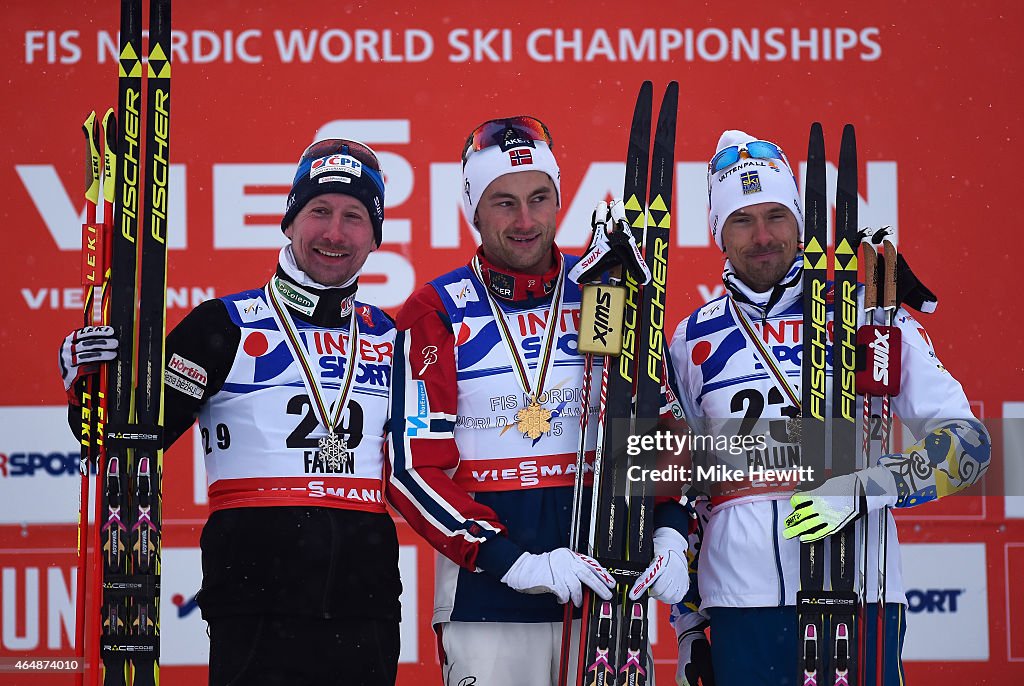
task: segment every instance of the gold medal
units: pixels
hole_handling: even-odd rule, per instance
[[[564,261],[560,262],[559,272],[548,309],[542,345],[533,381],[529,380],[529,367],[519,350],[510,329],[505,315],[498,306],[483,276],[479,258],[475,256],[472,265],[474,274],[483,286],[493,316],[516,378],[525,395],[530,397],[529,405],[515,414],[515,427],[528,437],[535,440],[551,430],[552,411],[541,406],[537,401],[537,395],[543,395],[546,378],[555,352],[555,336],[561,311],[564,283]]]
[[[350,452],[345,441],[335,433],[333,432],[319,439],[319,448],[321,456],[324,458],[327,471],[333,473],[341,472],[343,461],[348,468],[350,460]]]
[[[532,439],[536,439],[551,429],[550,420],[552,415],[552,411],[541,406],[536,400],[536,398],[531,398],[530,404],[525,408],[518,411],[515,417],[516,426],[519,431]]]

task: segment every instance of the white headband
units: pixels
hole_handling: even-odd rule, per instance
[[[797,185],[792,171],[785,160],[744,158],[738,162],[716,173],[709,172],[708,180],[710,213],[709,223],[713,238],[720,249],[724,250],[722,238],[722,228],[728,217],[738,209],[761,203],[774,202],[784,205],[794,214],[798,224],[799,234],[802,240],[804,228],[804,218]],[[737,130],[728,130],[721,135],[715,154],[729,147],[742,145],[759,139]]]
[[[528,171],[542,171],[550,177],[556,190],[556,199],[560,207],[560,172],[556,161],[547,143],[540,141],[532,141],[532,146],[519,146],[504,151],[498,144],[470,154],[463,168],[463,208],[466,218],[470,225],[475,227],[474,219],[477,207],[486,188],[498,177],[512,173]]]

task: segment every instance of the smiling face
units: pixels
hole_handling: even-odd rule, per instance
[[[761,203],[742,208],[730,214],[723,226],[722,240],[725,251],[736,273],[749,287],[758,292],[765,292],[775,286],[788,271],[796,255],[799,241],[799,226],[792,212],[781,203]]]
[[[495,266],[519,273],[542,274],[551,268],[553,262],[552,251],[556,225],[555,220],[558,207],[556,190],[550,176],[537,170],[502,175],[489,184],[482,195],[476,211],[475,223],[480,233],[484,254]]]
[[[284,233],[290,240],[295,261],[299,268],[315,281],[325,286],[338,286],[348,281],[362,268],[369,253],[376,249],[373,228],[366,207],[354,197],[338,193],[326,193],[314,197],[301,209]]]

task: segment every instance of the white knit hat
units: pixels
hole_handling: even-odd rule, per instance
[[[560,207],[560,171],[551,149],[545,141],[518,139],[513,147],[502,145],[494,145],[471,153],[463,166],[463,208],[467,221],[475,228],[474,220],[477,207],[486,188],[498,177],[512,173],[528,171],[542,171],[550,177],[554,185],[556,193],[556,200]]]
[[[761,203],[774,202],[784,205],[793,213],[797,221],[801,240],[804,232],[804,218],[795,176],[784,156],[777,158],[758,158],[742,155],[737,162],[717,172],[712,172],[709,164],[708,177],[709,201],[709,223],[713,238],[720,249],[724,250],[722,238],[722,228],[728,217],[738,209]],[[748,143],[760,140],[740,130],[727,130],[722,135],[717,145],[716,154],[731,147],[743,147]]]

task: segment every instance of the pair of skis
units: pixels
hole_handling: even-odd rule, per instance
[[[885,303],[889,327],[858,326],[858,253],[864,235],[857,229],[858,175],[855,129],[849,124],[844,127],[840,150],[836,196],[835,243],[831,292],[833,304],[832,382],[831,409],[827,410],[827,303],[828,295],[826,170],[824,137],[821,125],[815,122],[811,129],[808,149],[805,200],[801,454],[804,464],[812,468],[807,490],[821,485],[829,475],[849,474],[870,463],[870,393],[864,390],[864,370],[858,373],[858,341],[866,349],[874,331],[886,328],[885,337],[894,339],[896,356],[899,349],[898,336],[893,335],[892,320],[895,313],[895,248],[886,240]],[[803,686],[864,684],[866,675],[866,594],[867,526],[864,522],[860,542],[860,575],[856,575],[856,519],[831,537],[831,589],[824,589],[825,541],[801,544],[800,589],[797,595],[800,676]],[[866,285],[865,310],[871,318],[877,302],[876,247],[868,241],[864,245]],[[879,541],[879,648],[876,658],[876,684],[881,684],[883,655],[885,535]],[[886,447],[891,419],[889,399],[895,387],[882,388],[882,421]],[[857,392],[864,394],[862,460],[858,460],[857,425],[858,419]],[[831,656],[831,675],[824,679],[824,655]],[[828,616],[827,648],[821,650]],[[886,527],[887,512],[880,513],[880,527]],[[827,427],[831,428],[831,444],[827,443]]]
[[[652,141],[653,84],[643,82],[636,102],[630,131],[623,196],[627,222],[652,274],[649,284],[640,284],[630,272],[610,274],[609,284],[589,284],[599,303],[615,300],[601,294],[611,288],[624,289],[623,317],[611,316],[612,328],[622,331],[621,351],[604,356],[601,372],[597,440],[593,469],[593,488],[586,488],[584,478],[587,468],[585,450],[594,358],[589,352],[585,361],[580,448],[578,452],[570,546],[573,550],[590,555],[611,572],[617,581],[612,600],[604,601],[589,591],[585,592],[576,670],[577,682],[590,686],[641,685],[649,683],[647,594],[636,600],[629,599],[629,590],[653,559],[653,521],[654,495],[648,482],[627,480],[627,469],[636,463],[651,467],[648,456],[629,457],[626,452],[627,436],[647,434],[656,427],[662,403],[666,349],[664,332],[669,238],[673,181],[678,85],[674,80],[666,87]],[[566,684],[571,636],[571,606],[566,607],[559,684]],[[585,304],[580,339],[584,340],[589,315]],[[608,313],[598,317],[607,328]]]
[[[78,650],[85,653],[87,624],[98,628],[97,652],[85,658],[90,685],[102,681],[105,686],[147,685],[159,683],[159,604],[163,387],[169,167],[170,81],[170,0],[150,0],[150,49],[146,65],[142,60],[142,0],[121,0],[117,117],[109,110],[103,119],[103,161],[94,113],[84,124],[87,140],[86,223],[83,228],[83,285],[86,289],[86,322],[111,326],[118,341],[118,358],[85,385],[89,398],[83,398],[83,440],[81,508],[79,519],[79,576],[76,614]],[[85,613],[85,559],[90,463],[96,468],[93,594],[93,612]],[[96,224],[100,173],[104,178],[104,224]],[[142,70],[148,70],[145,104],[142,93]]]

